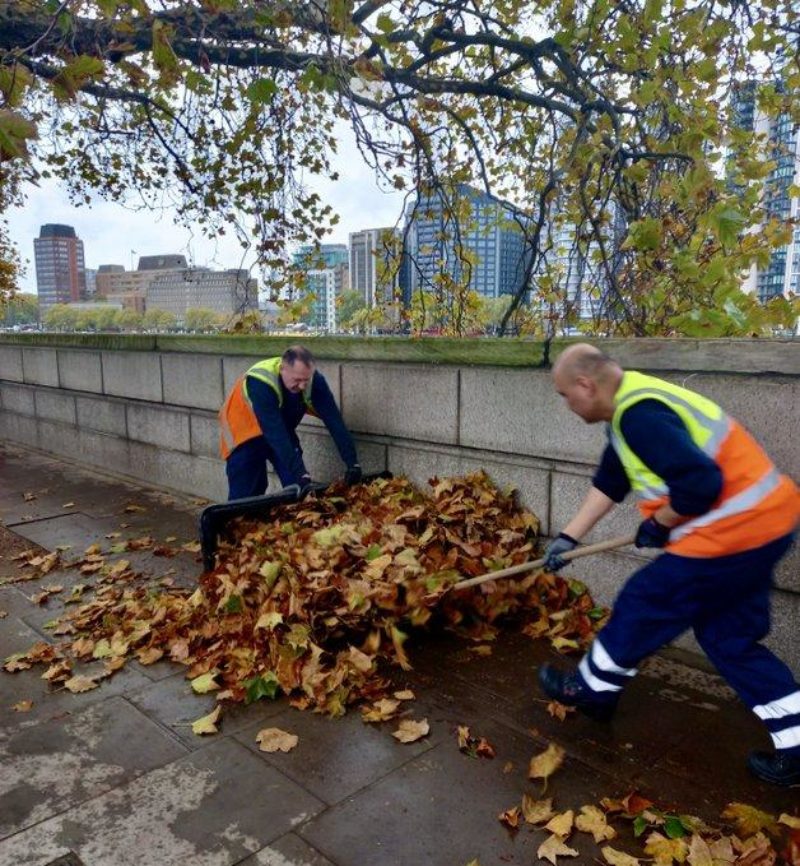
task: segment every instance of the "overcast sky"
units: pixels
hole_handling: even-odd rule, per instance
[[[9,212],[11,240],[16,243],[27,269],[20,281],[21,291],[36,293],[36,280],[33,259],[33,240],[45,222],[72,225],[84,244],[86,267],[95,269],[101,264],[119,264],[128,269],[137,265],[139,256],[172,253],[184,254],[194,265],[221,269],[251,266],[252,256],[247,257],[232,234],[213,242],[203,237],[199,230],[192,232],[174,223],[171,215],[129,210],[121,205],[97,199],[91,206],[73,207],[63,189],[54,183],[43,183],[39,188],[31,187],[25,207]],[[347,243],[349,233],[363,229],[395,225],[403,208],[403,194],[397,192],[385,193],[378,189],[372,171],[364,163],[354,145],[348,128],[341,128],[342,143],[335,164],[341,178],[335,183],[317,181],[313,187],[342,218],[332,235],[322,241],[328,243]]]

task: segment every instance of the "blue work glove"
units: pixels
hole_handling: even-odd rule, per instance
[[[362,470],[359,464],[355,464],[347,468],[344,477],[344,482],[347,486],[351,486],[360,483],[362,479]]]
[[[646,547],[655,548],[662,548],[668,543],[671,528],[657,522],[653,516],[640,523],[637,532],[634,543],[637,548],[642,548]]]
[[[567,534],[562,532],[549,544],[545,550],[545,557],[544,568],[551,572],[555,572],[566,566],[569,562],[563,559],[563,554],[573,550],[577,547],[578,541]]]

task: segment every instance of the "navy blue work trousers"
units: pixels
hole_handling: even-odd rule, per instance
[[[226,461],[226,471],[229,488],[228,500],[263,495],[268,488],[267,463],[271,463],[281,482],[284,487],[297,481],[291,474],[289,469],[280,462],[263,437],[259,436],[246,441],[235,448]],[[298,443],[295,450],[302,453]]]
[[[751,551],[716,558],[693,558],[665,553],[635,573],[620,592],[608,623],[596,636],[598,645],[582,663],[584,678],[591,687],[618,690],[634,672],[640,661],[691,628],[699,644],[720,673],[751,709],[779,702],[800,689],[789,668],[760,642],[768,633],[770,626],[770,592],[774,568],[793,542],[790,534]],[[800,724],[800,717],[791,712],[773,723],[760,712],[771,731]]]

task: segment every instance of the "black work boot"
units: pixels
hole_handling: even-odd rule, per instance
[[[751,773],[761,780],[780,786],[800,786],[800,753],[793,749],[791,753],[786,750],[779,750],[772,752],[754,751],[750,753],[747,763]]]
[[[545,663],[539,668],[538,677],[541,688],[548,696],[567,706],[571,706],[586,715],[598,721],[609,721],[614,714],[618,700],[618,696],[615,692],[607,696],[603,696],[593,691],[587,687],[577,672],[569,673],[560,671],[549,664]]]

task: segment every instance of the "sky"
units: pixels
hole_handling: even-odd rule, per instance
[[[91,206],[73,207],[64,188],[49,180],[38,187],[30,187],[24,207],[9,212],[10,238],[17,246],[26,271],[19,281],[22,292],[36,293],[36,279],[33,261],[33,239],[38,236],[41,225],[51,223],[72,225],[83,242],[86,268],[96,268],[101,264],[120,264],[127,269],[136,268],[139,256],[169,253],[184,254],[190,263],[215,269],[249,267],[253,261],[252,255],[246,255],[232,233],[212,242],[204,237],[198,228],[192,231],[176,223],[170,212],[160,213],[127,210],[123,205],[97,198]],[[323,243],[348,243],[348,233],[364,229],[395,225],[402,211],[405,196],[397,191],[386,193],[378,189],[372,170],[364,163],[356,148],[349,127],[340,125],[340,149],[333,163],[340,176],[339,181],[316,180],[311,186],[340,216],[340,222]]]

